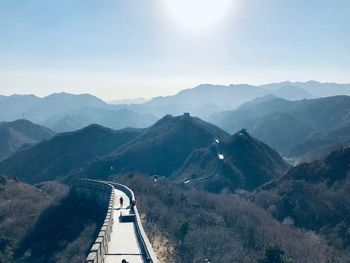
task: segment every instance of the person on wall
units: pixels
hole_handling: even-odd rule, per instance
[[[134,209],[135,205],[136,205],[136,201],[134,199],[131,203],[130,208],[133,209]]]
[[[123,202],[124,200],[122,196],[120,198],[120,207],[123,207]]]

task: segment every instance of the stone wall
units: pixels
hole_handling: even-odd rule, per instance
[[[112,228],[114,220],[119,220],[113,218],[114,201],[115,199],[113,188],[120,190],[126,194],[130,200],[130,203],[134,201],[136,203],[134,194],[132,190],[124,185],[111,182],[83,179],[77,179],[74,183],[72,190],[76,198],[86,201],[93,202],[102,208],[106,210],[106,217],[99,233],[86,259],[86,263],[104,263],[104,255],[108,253],[108,242],[110,241],[111,237]],[[158,261],[142,225],[141,219],[136,204],[132,210],[132,216],[141,246],[142,253],[145,255],[146,262],[151,263],[158,263]]]
[[[85,179],[77,179],[74,183],[72,190],[77,199],[81,199],[87,201],[93,202],[102,208],[106,210],[106,216],[104,222],[96,239],[86,259],[86,262],[91,263],[100,263],[104,262],[104,255],[108,253],[108,247],[107,245],[110,240],[114,218],[113,219],[114,195],[113,186],[110,184],[102,181],[98,181]]]
[[[141,219],[137,208],[137,204],[133,207],[133,211],[135,215],[135,226],[138,233],[138,237],[140,242],[142,246],[143,253],[145,254],[147,262],[152,263],[158,263],[158,261],[157,257],[156,257],[150,242],[146,234],[142,225]],[[132,190],[126,186],[121,184],[111,182],[107,182],[112,185],[117,189],[123,191],[129,198],[132,203],[133,200],[136,204],[136,202],[135,196]]]

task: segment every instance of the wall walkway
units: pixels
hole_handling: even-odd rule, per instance
[[[101,207],[106,209],[106,216],[103,224],[86,260],[87,263],[116,263],[120,262],[124,259],[131,263],[159,263],[155,255],[142,225],[137,206],[130,205],[135,202],[135,197],[133,191],[127,187],[123,185],[111,182],[85,179],[79,179],[74,182],[73,191],[77,198],[89,201],[94,202]],[[123,197],[123,205],[120,204],[120,197]]]

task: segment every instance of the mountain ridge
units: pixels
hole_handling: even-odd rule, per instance
[[[116,172],[146,172],[150,174],[160,174],[167,177],[180,166],[187,156],[196,148],[209,144],[216,137],[228,137],[229,135],[215,126],[196,118],[185,115],[175,116],[167,115],[148,128],[136,138],[116,151],[113,156],[110,156],[100,163],[92,163],[87,172],[88,176],[97,173],[107,173],[108,169],[112,166],[116,167]]]
[[[241,130],[225,140],[217,140],[207,147],[193,152],[188,158],[181,168],[177,173],[183,183],[208,190],[214,192],[219,192],[226,189],[231,192],[241,189],[250,191],[272,179],[282,175],[287,171],[289,167],[283,160],[278,153],[262,142],[254,138],[245,130]],[[175,180],[180,180],[175,176]]]
[[[28,149],[25,149],[14,154],[0,163],[0,169],[3,173],[13,177],[17,177],[25,182],[34,183],[50,180],[62,180],[70,174],[78,172],[82,167],[95,158],[106,155],[133,138],[139,134],[141,130],[135,129],[124,129],[117,131],[107,128],[100,125],[94,124],[77,131],[62,133],[55,136],[50,140],[38,144]]]
[[[350,246],[349,237],[347,230],[350,226],[350,222],[348,217],[350,210],[350,200],[348,195],[350,188],[349,168],[350,160],[350,147],[342,147],[332,152],[324,158],[308,163],[303,163],[293,168],[284,176],[276,179],[258,189],[252,196],[252,200],[264,208],[270,211],[274,217],[282,221],[288,221],[298,227],[310,229],[327,237],[329,241],[336,247],[340,249],[348,248]]]
[[[23,119],[20,119],[15,121],[9,122],[0,122],[0,160],[10,155],[26,145],[34,144],[50,138],[56,134],[47,128],[43,126],[39,125]]]
[[[317,153],[317,149],[324,148],[322,155],[339,147],[341,142],[346,143],[350,138],[347,132],[350,128],[350,120],[348,112],[350,111],[350,96],[339,95],[338,96],[290,101],[279,98],[273,98],[266,100],[256,100],[244,105],[236,110],[223,112],[213,115],[209,120],[225,130],[231,132],[235,132],[240,129],[245,128],[254,136],[270,145],[281,153],[286,157],[299,158],[307,160],[311,160],[320,157]]]

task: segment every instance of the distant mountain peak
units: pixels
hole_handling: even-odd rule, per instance
[[[181,115],[175,116],[167,114],[148,129],[167,129],[167,127],[173,129],[179,129],[179,132],[186,132],[186,130],[190,130],[194,127],[199,131],[204,131],[211,134],[216,135],[221,138],[229,138],[229,134],[220,129],[214,125],[201,119],[197,117],[191,116],[191,114],[186,112]]]
[[[165,115],[154,124],[153,126],[158,126],[167,122],[171,122],[174,123],[178,122],[179,123],[184,121],[195,122],[196,120],[196,118],[189,115],[184,115],[186,114],[174,116],[170,114],[166,114],[168,115]]]
[[[35,124],[30,121],[24,119],[21,119],[10,122],[0,122],[0,159],[1,159],[10,155],[21,148],[25,145],[33,144],[45,140],[50,139],[55,133],[47,128],[37,124]]]
[[[97,100],[102,101],[101,99],[93,95],[87,93],[75,94],[64,92],[56,92],[58,93],[54,93],[47,95],[49,96],[44,97],[44,99],[47,98],[63,98],[61,97],[73,98],[86,97],[93,98]]]
[[[88,130],[107,130],[105,129],[112,130],[110,129],[105,127],[99,124],[91,124],[81,129],[81,131]]]
[[[251,138],[250,133],[249,135],[248,131],[244,128],[242,129],[235,134],[236,135],[242,137],[243,136],[244,137]]]
[[[229,139],[229,144],[232,145],[236,144],[245,145],[246,149],[247,149],[248,145],[253,146],[254,146],[254,149],[260,148],[258,146],[268,147],[267,145],[250,135],[248,131],[244,128],[243,128],[231,136],[230,141]]]
[[[31,97],[34,98],[32,97],[36,98],[40,98],[38,97],[33,94],[24,94],[26,95],[20,94],[13,94],[8,97],[14,98],[25,97],[29,97],[27,98]]]
[[[313,84],[320,84],[322,83],[314,80],[310,80],[304,83]]]
[[[35,124],[29,120],[25,119],[18,119],[11,122],[7,122],[9,123],[16,124],[32,124],[37,125]]]

